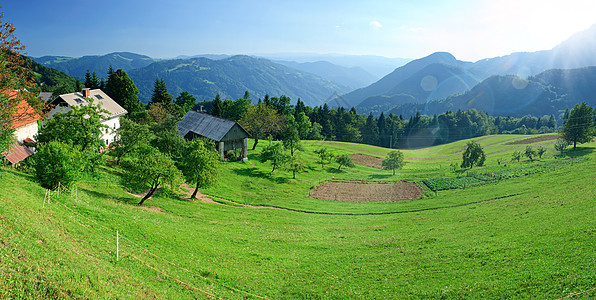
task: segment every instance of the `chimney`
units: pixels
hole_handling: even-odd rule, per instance
[[[82,91],[83,97],[90,97],[90,89],[88,88],[84,88]]]

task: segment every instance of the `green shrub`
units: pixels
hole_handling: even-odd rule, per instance
[[[47,144],[41,144],[37,152],[32,158],[32,162],[35,173],[35,177],[44,188],[55,189],[60,185],[68,188],[80,179],[82,171],[86,164],[83,163],[83,155],[78,148],[58,141],[52,141]]]

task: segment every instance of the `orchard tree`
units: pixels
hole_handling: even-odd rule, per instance
[[[388,155],[388,156],[384,161],[383,159],[382,165],[383,169],[387,170],[391,170],[393,171],[393,175],[395,175],[395,170],[397,169],[401,169],[405,164],[404,157],[402,152],[398,150],[394,151],[391,151]]]
[[[517,162],[519,162],[521,158],[522,155],[521,152],[516,150],[512,154],[512,160],[517,160]]]
[[[482,148],[478,143],[474,141],[469,141],[467,145],[466,149],[462,155],[462,160],[461,168],[473,168],[474,165],[481,166],[483,165],[486,158],[484,152]]]
[[[559,139],[555,142],[554,147],[555,151],[557,151],[559,152],[559,156],[563,156],[563,153],[566,151],[567,147],[571,144],[566,140],[562,139]]]
[[[532,161],[533,159],[537,154],[536,150],[531,146],[526,146],[526,148],[524,154],[527,157]]]
[[[126,118],[120,118],[120,127],[117,131],[116,141],[111,145],[113,148],[112,153],[117,159],[118,166],[122,157],[132,153],[138,149],[149,144],[155,137],[149,126],[145,124],[139,124]]]
[[[29,69],[19,67],[23,64],[24,56],[19,55],[24,52],[25,47],[14,35],[15,27],[9,22],[3,20],[4,14],[0,12],[0,154],[10,148],[14,141],[14,135],[13,122],[18,119],[30,113],[28,110],[18,110],[20,102],[26,102],[40,112],[42,103],[34,92],[35,88],[34,77]],[[19,91],[12,93],[10,91]]]
[[[545,153],[546,152],[546,148],[543,146],[541,145],[537,148],[536,153],[539,157],[539,158],[543,158],[542,157]]]
[[[190,198],[195,198],[199,188],[203,188],[211,186],[215,184],[217,180],[219,159],[219,155],[215,149],[214,145],[210,144],[203,140],[197,139],[187,143],[185,150],[185,155],[181,157],[181,161],[180,164],[182,172],[188,182],[195,185],[195,189]]]
[[[164,186],[168,186],[174,190],[178,188],[181,182],[182,173],[176,167],[173,160],[168,156],[162,153],[158,150],[150,146],[145,146],[137,150],[137,151],[123,162],[124,171],[123,178],[125,182],[135,189],[148,190],[148,192],[137,205],[142,205],[147,199],[151,197],[158,188]]]
[[[342,166],[349,167],[353,167],[355,166],[351,158],[347,155],[340,155],[335,158],[337,163],[339,164],[338,169],[339,172]]]
[[[168,155],[176,161],[179,161],[182,156],[185,155],[186,140],[180,135],[177,126],[178,118],[171,116],[167,116],[163,122],[159,123],[154,123],[151,129],[155,137],[151,142],[152,147],[153,146],[163,153]]]
[[[250,133],[255,142],[254,143],[252,150],[255,150],[260,139],[264,138],[268,135],[278,134],[284,128],[285,118],[277,112],[275,108],[263,103],[250,106],[239,122],[242,127]]]
[[[330,163],[334,156],[326,147],[324,147],[314,151],[317,155],[319,157],[319,161],[323,169],[324,167],[324,165]]]
[[[300,136],[298,131],[297,124],[292,115],[290,115],[286,128],[282,131],[282,141],[285,148],[290,151],[290,156],[294,156],[295,151],[302,150],[302,146],[300,142]]]
[[[299,173],[304,171],[307,167],[306,163],[300,158],[297,156],[290,156],[286,164],[286,168],[290,171],[291,171],[293,175],[293,179],[296,179],[296,173]]]
[[[595,130],[593,126],[593,114],[594,116],[593,108],[584,102],[580,104],[576,104],[569,114],[569,117],[565,121],[560,133],[561,137],[573,145],[573,149],[576,149],[576,145],[589,142],[592,140]]]
[[[37,141],[40,143],[48,143],[51,141],[58,141],[75,146],[80,146],[82,151],[91,150],[99,152],[105,145],[102,135],[102,131],[111,130],[105,125],[101,124],[101,121],[106,119],[107,111],[102,109],[99,105],[95,105],[92,98],[86,98],[88,105],[72,106],[67,113],[57,113],[51,118],[47,122],[39,131],[37,135]]]
[[[289,157],[283,150],[283,145],[280,143],[274,143],[270,142],[269,145],[265,146],[261,152],[260,157],[260,162],[265,162],[270,161],[272,166],[272,174],[277,168],[281,167],[288,161]]]

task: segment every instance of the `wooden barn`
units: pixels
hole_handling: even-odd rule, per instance
[[[178,124],[178,130],[185,139],[190,140],[197,138],[208,138],[214,140],[220,156],[220,160],[224,160],[224,152],[229,150],[242,149],[242,156],[244,161],[247,161],[247,140],[250,136],[246,130],[240,126],[237,122],[216,117],[205,113],[201,113],[194,111],[189,111]]]

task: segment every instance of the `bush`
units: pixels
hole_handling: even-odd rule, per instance
[[[52,141],[47,144],[41,144],[37,152],[32,158],[36,178],[43,188],[56,189],[59,185],[69,188],[80,179],[82,171],[85,165],[83,162],[83,155],[79,149],[64,143],[56,141]]]

